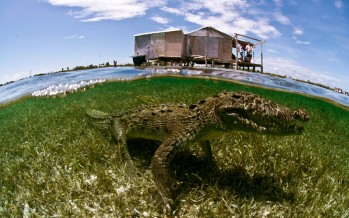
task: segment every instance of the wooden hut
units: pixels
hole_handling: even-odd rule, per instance
[[[229,35],[222,32],[211,27],[204,27],[186,34],[185,38],[186,44],[186,59],[187,59],[196,63],[208,62],[212,62],[230,64],[232,59],[232,37]]]
[[[184,35],[182,30],[174,30],[170,31],[166,31],[147,33],[135,35],[135,56],[133,56],[134,60],[143,60],[147,61],[149,60],[168,61],[168,60],[172,61],[176,61],[180,62],[184,56]]]
[[[263,73],[263,46],[264,41],[239,34],[235,34],[233,37],[214,28],[207,26],[185,34],[184,34],[182,30],[177,30],[157,32],[147,33],[135,35],[135,56],[133,56],[134,65],[139,65],[150,60],[155,60],[158,64],[162,65],[168,62],[181,64],[183,61],[187,64],[211,64],[211,66],[215,66],[215,64],[222,64],[226,67],[234,66],[236,70],[247,67],[248,71],[251,67],[254,72],[256,67],[259,67]],[[249,53],[248,58],[245,57],[247,53],[245,48],[248,45],[252,46],[255,50]],[[242,47],[239,51],[238,47]]]

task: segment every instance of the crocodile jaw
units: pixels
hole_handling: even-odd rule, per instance
[[[226,129],[229,130],[240,130],[252,132],[279,134],[286,134],[284,135],[301,133],[304,129],[300,124],[300,122],[304,122],[309,120],[309,114],[303,109],[293,110],[270,101],[255,94],[242,92],[238,93],[232,93],[228,92],[220,95],[221,100],[216,102],[217,108],[217,113]]]
[[[278,134],[285,135],[303,133],[304,127],[299,125],[299,121],[295,120],[288,121],[276,120],[272,119],[268,122],[264,121],[256,120],[246,117],[240,116],[240,114],[232,113],[228,113],[222,116],[223,121],[226,125],[227,130],[240,130],[244,131],[261,133],[266,134]]]

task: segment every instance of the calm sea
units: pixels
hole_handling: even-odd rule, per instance
[[[258,73],[220,69],[180,69],[169,68],[153,69],[149,68],[145,69],[141,69],[130,67],[118,67],[116,68],[107,68],[79,71],[49,74],[42,76],[37,76],[25,79],[9,84],[0,87],[0,104],[4,104],[32,94],[37,93],[44,95],[51,95],[59,91],[63,92],[71,87],[78,88],[96,82],[104,82],[104,80],[130,80],[141,77],[150,77],[159,74],[179,74],[185,76],[203,76],[209,78],[221,78],[257,85],[263,87],[268,87],[311,95],[331,100],[349,108],[349,96],[344,95],[331,90],[305,83],[298,82],[290,78],[280,78]]]

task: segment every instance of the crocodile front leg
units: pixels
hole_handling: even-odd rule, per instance
[[[116,141],[117,145],[118,153],[120,156],[119,161],[123,164],[125,165],[125,169],[126,173],[128,176],[132,176],[136,173],[138,172],[138,171],[133,162],[130,156],[127,146],[127,142],[125,126],[124,127],[123,123],[118,120],[114,120],[112,128],[112,133]]]
[[[154,181],[156,186],[162,197],[163,201],[165,205],[165,213],[172,214],[171,208],[173,201],[173,188],[175,185],[173,180],[171,180],[171,176],[169,170],[169,164],[177,151],[181,147],[186,143],[187,143],[188,139],[179,137],[170,137],[162,143],[158,149],[156,150],[155,154],[152,159],[151,164],[151,169]]]

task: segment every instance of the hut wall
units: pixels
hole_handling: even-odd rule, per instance
[[[223,39],[220,39],[219,50],[220,51],[219,55],[219,59],[221,59],[225,61],[228,61],[232,59],[232,48],[231,43],[232,39],[225,38],[221,38]]]
[[[206,53],[208,58],[219,58],[219,50],[220,38],[212,37],[205,37],[205,47]]]
[[[200,37],[187,35],[186,38],[186,56],[199,55],[205,55],[205,37]]]
[[[150,46],[149,59],[155,59],[162,56],[165,56],[165,33],[163,32],[161,33],[154,33],[150,35]]]
[[[147,60],[149,56],[150,37],[150,35],[148,34],[146,35],[141,35],[135,36],[135,55],[145,55]]]
[[[147,60],[154,59],[161,57],[169,57],[180,58],[185,55],[184,48],[185,48],[184,37],[182,30],[177,31],[161,32],[151,33],[140,35],[135,35],[135,55],[145,55]]]
[[[182,31],[172,31],[170,32],[166,32],[165,35],[165,56],[168,57],[182,57],[184,54],[184,35]]]
[[[209,27],[203,28],[196,31],[190,33],[186,35],[186,56],[190,57],[191,56],[205,56],[205,54],[209,58],[219,59],[223,61],[227,61],[231,60],[232,52],[232,38],[228,35]]]

